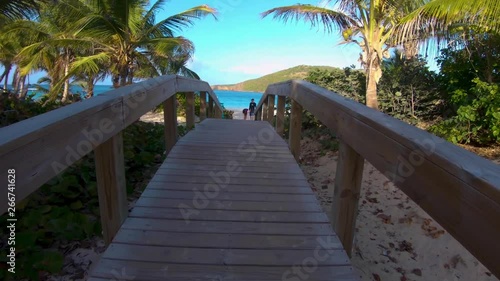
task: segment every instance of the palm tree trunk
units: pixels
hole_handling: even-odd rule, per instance
[[[90,98],[94,96],[94,80],[95,80],[93,76],[89,76],[87,79],[87,84],[86,91],[87,93],[86,98]]]
[[[377,83],[376,79],[377,67],[373,65],[373,62],[368,62],[368,71],[366,79],[367,79],[366,88],[366,105],[371,108],[378,110],[379,106],[377,98]]]
[[[7,64],[3,67],[5,67],[4,73],[2,75],[0,79],[0,81],[4,80],[4,82],[3,89],[6,90],[8,89],[8,80],[10,72],[12,68],[12,66],[11,64]]]
[[[69,89],[70,83],[69,79],[66,79],[64,82],[63,95],[61,101],[63,103],[67,101],[69,93]],[[66,55],[64,65],[64,77],[66,77],[68,75],[69,71],[69,66],[70,62],[69,61],[70,57],[69,52],[66,52]]]
[[[13,93],[16,93],[19,85],[18,82],[19,70],[17,67],[16,70],[14,73],[12,81]]]
[[[19,98],[21,99],[25,99],[28,90],[26,86],[26,76],[22,76],[20,79],[20,87]]]

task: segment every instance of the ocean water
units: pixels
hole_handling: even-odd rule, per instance
[[[261,98],[263,94],[256,92],[244,92],[232,91],[214,90],[214,92],[217,96],[220,102],[226,109],[236,111],[241,111],[245,108],[248,108],[251,99],[254,99],[257,104]],[[96,85],[94,89],[94,95],[99,95],[114,89],[111,85]],[[83,96],[86,94],[80,86],[71,85],[71,93],[79,93]],[[34,94],[35,99],[40,97],[44,94],[41,92],[33,91],[29,91],[28,94]]]

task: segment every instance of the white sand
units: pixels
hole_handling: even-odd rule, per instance
[[[415,203],[396,187],[370,164],[365,162],[358,217],[356,225],[355,244],[352,260],[353,265],[363,280],[391,280],[454,281],[458,280],[471,281],[499,281],[460,244]],[[337,161],[337,155],[332,152],[320,157],[321,146],[316,142],[304,139],[302,146],[303,170],[317,195],[326,213],[329,214]]]

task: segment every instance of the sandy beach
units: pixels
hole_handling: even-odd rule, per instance
[[[363,281],[373,280],[378,281],[408,281],[412,280],[439,281],[499,281],[483,265],[424,211],[369,163],[365,162],[359,207],[359,212],[356,223],[355,246],[352,255],[352,263]],[[330,211],[337,160],[337,153],[331,152],[321,155],[321,145],[316,141],[305,139],[302,143],[302,168],[326,213],[330,216]]]

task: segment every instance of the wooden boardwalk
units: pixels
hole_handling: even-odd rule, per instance
[[[348,258],[301,170],[289,151],[287,143],[277,135],[269,123],[261,121],[206,119],[177,143],[140,198],[99,262],[94,266],[89,280],[344,280],[358,280]]]

